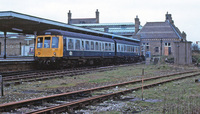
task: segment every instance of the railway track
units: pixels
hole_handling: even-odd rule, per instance
[[[11,75],[5,76],[3,77],[4,85],[7,86],[8,86],[12,84],[21,84],[23,82],[29,82],[45,80],[56,78],[61,78],[67,76],[81,75],[83,74],[95,72],[100,72],[104,71],[113,70],[121,66],[107,66],[105,67],[99,67],[93,68],[95,67],[87,68],[81,68],[71,69],[61,70],[45,71],[32,72],[23,74],[13,75],[15,76],[9,76]],[[127,66],[125,65],[120,65],[123,66]]]
[[[32,99],[9,103],[0,105],[0,111],[3,112],[8,112],[8,111],[16,113],[26,113],[57,113],[65,111],[70,112],[71,112],[75,109],[94,103],[99,102],[101,102],[105,100],[114,98],[119,96],[123,94],[138,90],[142,88],[140,85],[135,85],[139,87],[135,87],[134,83],[135,84],[136,84],[142,81],[143,80],[136,80],[132,81],[122,83],[106,86],[100,87],[84,90],[76,91],[60,94]],[[147,82],[153,80],[157,80],[157,82],[152,83],[148,83],[144,86],[142,87],[147,88],[161,84],[172,81],[186,78],[195,76],[200,75],[200,72],[192,71],[188,71],[190,72],[183,72],[172,74],[160,76],[153,77],[149,78],[145,78],[144,81]],[[103,95],[95,95],[95,91],[103,90],[105,89],[119,87],[124,86],[130,84],[134,85],[134,86],[124,90],[123,89],[119,91],[115,92],[107,93],[105,91]],[[32,107],[38,107],[38,109],[34,108]],[[19,109],[21,108],[19,107],[25,107],[26,108],[23,108]],[[23,112],[23,109],[26,110],[25,112]],[[169,79],[165,79],[169,77],[171,78]],[[28,109],[30,111],[26,112]],[[24,106],[28,106],[30,107],[26,107]],[[162,81],[159,80],[162,79]]]

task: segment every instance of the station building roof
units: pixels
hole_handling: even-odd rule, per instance
[[[35,30],[36,31],[43,31],[49,29],[57,29],[71,31],[73,32],[84,33],[98,36],[102,36],[112,38],[125,39],[134,41],[139,42],[140,40],[122,36],[108,33],[103,32],[89,29],[84,28],[75,26],[60,22],[42,18],[37,17],[25,14],[15,12],[11,11],[1,11],[0,14],[0,31],[12,32],[28,34],[33,34]]]
[[[124,23],[105,23],[89,24],[72,24],[79,27],[88,28],[95,30],[97,30],[103,32],[104,32],[106,28],[107,30],[106,32],[119,35],[125,35],[132,36],[135,32],[135,24],[132,22],[126,22]],[[142,29],[142,27],[140,24],[139,29]]]

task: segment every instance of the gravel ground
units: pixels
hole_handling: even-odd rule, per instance
[[[197,69],[194,67],[180,66],[176,66],[167,64],[163,65],[152,65],[146,66],[143,64],[139,65],[134,65],[126,67],[119,68],[116,70],[108,71],[89,74],[70,77],[60,78],[45,81],[31,82],[26,82],[20,85],[12,85],[8,87],[4,87],[4,96],[0,98],[0,104],[18,101],[28,99],[46,96],[56,94],[67,92],[96,87],[113,84],[128,81],[139,79],[141,79],[141,74],[143,67],[145,70],[145,76],[143,77],[149,77],[161,75],[165,74],[178,72],[185,71],[193,69]],[[104,104],[100,104],[92,108],[92,106],[91,105],[91,110],[99,110],[98,112],[114,110],[118,112],[118,111],[122,111],[121,108],[126,107],[127,103],[130,102],[129,100],[124,102],[120,102],[124,99],[122,98],[121,100],[117,101],[104,101],[106,102],[105,106]],[[102,107],[102,105],[106,108],[95,108],[99,106],[101,106]],[[89,113],[91,112],[83,111],[77,111],[80,112]],[[131,99],[135,99],[135,97],[131,96]],[[130,109],[124,109],[127,110],[126,113]]]

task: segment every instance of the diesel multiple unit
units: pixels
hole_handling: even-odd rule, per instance
[[[35,52],[35,58],[37,62],[40,66],[45,65],[60,67],[62,66],[67,67],[86,64],[92,65],[95,64],[107,64],[111,63],[130,62],[134,62],[138,60],[139,56],[139,41],[131,38],[126,38],[128,39],[122,38],[108,37],[89,35],[81,33],[78,33],[60,30],[55,29],[51,29],[42,32],[38,35],[36,39]]]

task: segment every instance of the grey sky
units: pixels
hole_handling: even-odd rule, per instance
[[[72,13],[72,18],[84,18],[91,17],[91,18],[95,17],[95,12],[97,8],[100,13],[100,23],[106,23],[129,22],[134,22],[134,18],[138,15],[140,19],[142,26],[147,22],[164,21],[165,19],[165,15],[167,11],[171,14],[176,26],[182,31],[185,31],[187,35],[187,39],[194,42],[196,41],[200,41],[200,37],[198,35],[199,31],[198,27],[200,27],[200,13],[199,15],[200,7],[200,0],[143,0],[0,0],[0,11],[13,11],[30,15],[44,18],[67,23],[67,14],[70,9]]]

